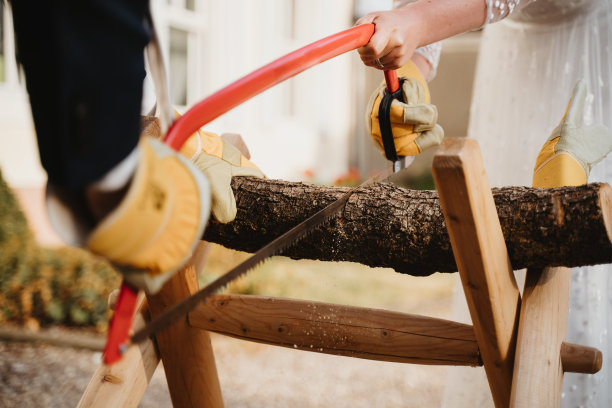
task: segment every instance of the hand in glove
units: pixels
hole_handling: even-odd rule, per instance
[[[248,159],[248,152],[244,155],[224,137],[220,137],[214,133],[199,131],[191,136],[185,143],[180,152],[194,163],[207,177],[211,187],[213,216],[220,222],[224,223],[231,222],[236,216],[236,204],[231,185],[232,176],[244,176],[265,177],[261,170]]]
[[[580,126],[587,92],[585,81],[581,80],[575,85],[566,113],[560,123],[553,131],[550,137],[541,150],[537,158],[534,172],[533,187],[574,186],[585,184],[592,166],[604,158],[612,149],[612,133],[609,129],[602,125]]]
[[[391,105],[390,119],[397,155],[402,156],[416,156],[430,147],[439,145],[444,137],[443,129],[437,123],[438,114],[436,106],[431,104],[428,87],[417,67],[411,61],[397,71],[398,76],[404,79],[402,86],[403,101],[394,100]],[[384,83],[371,95],[366,111],[366,125],[376,145],[384,155],[384,151],[378,115],[380,104],[386,88]]]
[[[142,137],[137,150],[138,158],[137,165],[126,191],[118,205],[96,224],[91,221],[91,216],[81,196],[49,183],[47,194],[47,205],[49,217],[59,234],[71,245],[84,246],[110,260],[132,286],[143,289],[152,294],[158,292],[162,286],[190,256],[191,251],[201,238],[210,214],[210,189],[207,179],[196,166],[164,144],[150,137]]]

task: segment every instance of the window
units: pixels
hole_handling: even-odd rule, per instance
[[[169,50],[170,88],[172,91],[172,104],[182,106],[187,105],[187,68],[188,57],[187,53],[188,45],[188,32],[183,30],[170,27],[170,32],[169,41],[170,45]]]
[[[179,8],[183,8],[190,11],[196,11],[196,2],[198,2],[198,0],[167,0],[166,3],[171,6],[173,6]]]

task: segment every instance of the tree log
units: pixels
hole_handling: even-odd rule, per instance
[[[407,190],[390,184],[374,183],[356,190],[340,214],[299,242],[284,250],[282,255],[297,259],[314,259],[328,261],[352,261],[375,267],[389,267],[399,272],[417,276],[426,276],[436,272],[453,272],[457,270],[436,191]],[[494,199],[513,268],[556,266],[576,266],[612,263],[612,188],[607,184],[596,183],[583,186],[543,189],[523,187],[508,187],[493,189]],[[254,252],[273,239],[340,197],[348,190],[344,187],[328,187],[288,181],[237,177],[232,182],[238,209],[236,220],[226,225],[213,220],[209,223],[203,239],[237,250]]]

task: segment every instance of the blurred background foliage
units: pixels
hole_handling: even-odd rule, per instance
[[[85,325],[94,326],[101,331],[105,330],[110,313],[107,306],[107,299],[110,292],[119,285],[120,277],[107,262],[80,249],[68,247],[56,248],[45,248],[38,246],[14,195],[0,173],[0,322],[12,322],[36,328],[41,324]]]
[[[242,277],[233,282],[225,289],[224,293],[246,294],[308,300],[338,304],[383,309],[442,318],[448,318],[447,313],[454,287],[454,275],[436,273],[428,277],[417,277],[398,273],[389,268],[373,268],[356,263],[346,262],[326,262],[314,260],[296,260],[276,255],[262,263]],[[249,254],[228,249],[213,243],[207,261],[199,275],[200,286],[209,283],[247,258]]]

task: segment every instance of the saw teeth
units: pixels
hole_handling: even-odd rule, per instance
[[[222,275],[194,294],[175,305],[134,334],[131,339],[135,342],[140,342],[172,323],[178,317],[187,313],[201,301],[205,301],[210,296],[222,289],[226,289],[228,285],[268,259],[272,256],[279,255],[289,248],[297,243],[320,227],[328,223],[339,214],[349,200],[352,194],[361,187],[370,183],[372,179],[368,179],[363,183],[347,192],[340,198],[328,205],[280,236],[276,238],[241,263]]]

